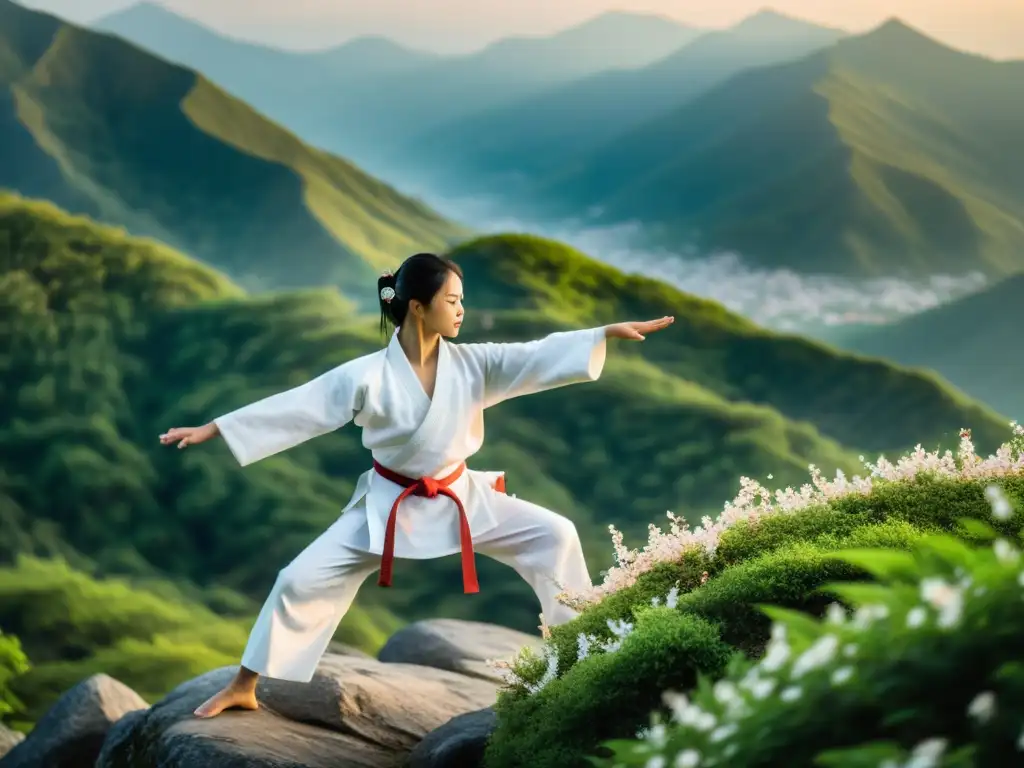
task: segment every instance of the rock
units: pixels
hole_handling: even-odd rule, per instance
[[[0,723],[0,758],[7,754],[13,747],[24,740],[24,734],[10,729]]]
[[[147,704],[137,693],[118,681],[104,674],[96,674],[64,693],[36,725],[26,739],[18,744],[0,760],[1,768],[93,768],[106,736],[112,725],[129,713],[147,708]]]
[[[488,739],[495,729],[498,720],[492,706],[457,716],[429,734],[411,751],[407,764],[408,768],[479,768],[483,763],[483,758]]]
[[[452,619],[437,619],[417,622],[403,628],[390,637],[378,654],[378,659],[383,662],[414,664],[446,670],[499,683],[503,682],[501,676],[484,662],[489,659],[507,659],[513,657],[525,646],[540,650],[543,640],[539,637],[496,625]]]
[[[143,722],[146,716],[147,710],[136,710],[127,714],[119,720],[110,728],[104,741],[99,755],[96,761],[97,765],[106,764],[115,750],[121,750],[127,758],[132,758],[131,749],[129,742],[132,731]],[[129,759],[128,765],[132,764]]]
[[[256,692],[262,706],[257,712],[229,711],[213,719],[196,719],[193,710],[234,676],[238,667],[221,668],[184,683],[127,726],[125,734],[115,728],[95,768],[198,768],[209,765],[230,768],[398,768],[418,741],[456,716],[494,704],[496,685],[443,670],[402,664],[385,664],[371,658],[326,654],[309,685],[263,678]]]
[[[337,655],[356,656],[364,658],[373,658],[371,655],[353,646],[333,640],[328,646],[327,653]]]

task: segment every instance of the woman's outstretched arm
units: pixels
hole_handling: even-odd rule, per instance
[[[351,421],[361,408],[364,395],[361,374],[365,357],[336,367],[300,386],[273,395],[223,415],[200,427],[176,427],[160,435],[160,442],[165,445],[177,444],[181,448],[202,443],[219,435],[224,437],[232,453],[242,467],[339,428]]]
[[[672,323],[675,318],[665,317],[655,321],[627,322],[576,331],[556,332],[535,341],[507,343],[486,343],[473,345],[474,351],[482,356],[485,408],[511,398],[544,391],[571,384],[597,380],[602,372],[606,355],[606,339],[613,338],[642,341],[647,334],[663,329]]]

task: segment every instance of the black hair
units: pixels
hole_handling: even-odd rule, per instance
[[[430,253],[417,253],[407,258],[394,274],[387,273],[379,277],[377,287],[381,313],[380,327],[383,334],[387,335],[388,323],[394,328],[400,327],[404,321],[408,312],[410,301],[415,300],[425,305],[430,303],[434,297],[444,286],[451,272],[463,278],[462,270],[450,259]]]

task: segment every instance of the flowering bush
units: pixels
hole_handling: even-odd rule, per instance
[[[541,656],[525,652],[504,666],[508,685],[498,698],[498,727],[488,746],[485,763],[490,768],[522,765],[567,767],[582,764],[603,739],[631,738],[660,699],[667,668],[678,682],[668,686],[687,692],[699,674],[712,681],[722,675],[721,647],[749,658],[761,657],[772,633],[771,619],[758,607],[766,603],[787,608],[811,622],[834,601],[852,608],[855,601],[841,585],[871,579],[873,564],[837,555],[843,549],[883,548],[893,556],[912,551],[924,538],[945,532],[972,543],[989,530],[977,523],[992,516],[986,491],[993,477],[1012,499],[1024,502],[1024,431],[1014,425],[1014,438],[987,460],[975,456],[966,431],[957,456],[926,454],[919,449],[893,465],[880,458],[868,480],[824,482],[812,470],[813,488],[777,493],[772,505],[766,492],[754,503],[728,505],[721,521],[688,534],[679,523],[670,534],[653,533],[645,555],[619,550],[619,568],[586,600],[574,602],[583,611],[574,621],[552,628]],[[703,650],[677,659],[671,647],[648,637],[653,616],[674,612],[716,629]],[[1015,536],[1018,526],[1003,495],[998,497],[1001,518],[991,522],[998,534]],[[647,740],[630,749],[648,748]]]
[[[967,524],[976,536],[992,535],[995,545],[977,548],[948,535],[925,535],[910,552],[875,549],[849,550],[836,556],[873,574],[879,583],[831,585],[828,589],[858,607],[851,617],[836,603],[823,622],[783,609],[765,609],[775,620],[767,650],[757,663],[736,656],[726,676],[716,681],[704,675],[691,695],[669,691],[663,698],[671,713],[666,723],[659,712],[639,739],[609,743],[613,757],[593,760],[596,765],[697,768],[701,766],[880,766],[884,768],[944,766],[1006,766],[1024,763],[1024,652],[1019,641],[1024,631],[1024,572],[1018,546],[975,520]],[[1009,518],[1009,502],[995,489],[991,492],[996,517]]]
[[[880,456],[875,465],[860,458],[868,472],[867,476],[847,479],[841,469],[832,481],[827,481],[816,467],[810,465],[811,482],[796,490],[790,487],[773,493],[752,478],[740,478],[741,491],[733,500],[727,503],[718,519],[703,517],[701,525],[692,531],[685,520],[668,511],[670,526],[667,534],[652,523],[649,527],[649,544],[641,551],[625,549],[621,532],[610,526],[617,565],[608,570],[603,582],[586,593],[564,592],[562,598],[564,604],[579,608],[597,603],[614,593],[635,583],[638,577],[659,563],[679,560],[686,552],[696,549],[714,554],[724,533],[739,521],[751,522],[773,515],[789,513],[831,503],[848,496],[867,496],[883,485],[923,479],[982,480],[1018,475],[1024,470],[1024,426],[1011,422],[1011,439],[994,454],[984,459],[976,454],[969,430],[961,430],[958,452],[926,452],[920,445],[894,464]]]

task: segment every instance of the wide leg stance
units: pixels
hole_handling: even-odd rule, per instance
[[[241,665],[264,676],[301,682],[310,681],[324,652],[366,578],[380,567],[380,556],[367,552],[368,540],[364,508],[360,505],[346,512],[281,571],[252,629]],[[571,520],[530,502],[495,492],[499,524],[483,535],[474,536],[474,550],[511,567],[530,585],[539,600],[546,623],[552,627],[570,620],[577,614],[554,599],[561,589],[583,590],[592,586],[576,529]],[[400,566],[394,578],[401,580]]]

